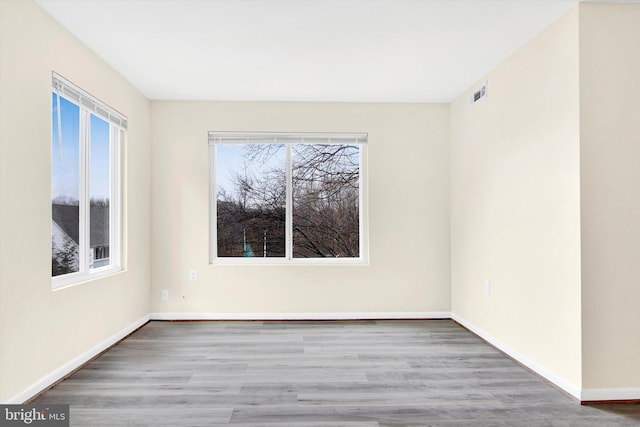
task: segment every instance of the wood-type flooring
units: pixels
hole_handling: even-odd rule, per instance
[[[589,427],[640,426],[640,404],[616,404],[585,406],[508,357],[451,320],[368,320],[364,321],[259,321],[166,322],[152,321],[34,401],[39,404],[70,404],[71,426],[270,426],[279,427],[462,426],[564,426]]]

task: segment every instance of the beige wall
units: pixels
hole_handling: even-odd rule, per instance
[[[0,5],[0,340],[0,402],[8,400],[60,367],[149,313],[149,287],[150,269],[149,246],[149,200],[150,152],[149,102],[34,3],[27,1],[2,1]],[[51,287],[51,209],[50,205],[51,119],[51,74],[54,70],[128,116],[130,124],[126,146],[126,224],[129,233],[125,239],[127,272],[54,292]]]
[[[579,124],[578,46],[578,10],[574,9],[538,35],[488,75],[488,98],[474,105],[470,105],[470,92],[465,93],[450,105],[451,178],[452,310],[454,314],[544,369],[557,382],[575,390],[581,387],[581,306]],[[484,281],[489,279],[491,286],[490,296],[484,293]]]
[[[582,177],[581,207],[582,225],[582,259],[583,385],[587,389],[635,388],[635,395],[625,396],[638,398],[640,385],[640,147],[640,4],[582,4],[580,8],[581,171]]]
[[[523,356],[569,390],[639,390],[640,358],[638,263],[640,256],[639,125],[640,5],[580,4],[487,75],[489,98],[472,107],[468,91],[450,105],[390,104],[175,102],[149,102],[31,1],[0,0],[0,401],[6,401],[150,312],[230,314],[449,312]],[[368,131],[368,194],[369,266],[238,266],[209,264],[209,171],[207,137],[208,130],[319,131]],[[127,115],[130,123],[125,152],[125,273],[53,292],[50,280],[50,73],[54,70]],[[198,269],[198,282],[188,282],[189,269]],[[160,301],[161,289],[170,290],[170,301]],[[485,279],[491,281],[490,295],[483,294]]]
[[[448,105],[388,104],[170,102],[152,102],[153,149],[152,154],[152,306],[154,312],[261,313],[446,312],[450,310],[448,181],[449,177],[448,122]],[[356,131],[369,133],[368,156],[369,266],[247,266],[209,264],[209,169],[207,132],[212,130],[255,131]],[[188,282],[188,269],[198,270],[198,282]],[[161,301],[161,289],[169,289],[170,301]]]

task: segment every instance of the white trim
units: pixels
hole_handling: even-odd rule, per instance
[[[492,336],[483,330],[475,326],[458,315],[451,313],[451,319],[457,322],[481,338],[501,351],[546,379],[577,399],[581,401],[581,389],[575,386],[546,368],[526,356],[508,345]]]
[[[359,252],[360,258],[364,264],[369,264],[368,235],[368,207],[367,203],[368,199],[364,192],[366,187],[368,190],[368,181],[365,157],[367,145],[360,145],[359,154],[359,174],[358,178],[359,215]],[[365,222],[365,213],[367,214],[366,224]]]
[[[289,262],[294,260],[293,251],[293,181],[292,158],[291,146],[286,146],[285,151],[285,180],[286,178],[285,188],[285,259],[282,259],[283,262]],[[217,258],[217,260],[221,261],[225,260],[222,258]]]
[[[134,331],[145,324],[150,320],[150,315],[146,315],[129,325],[110,337],[97,344],[48,374],[16,395],[7,400],[4,404],[21,404],[45,390],[49,387],[65,377],[75,370]]]
[[[150,320],[353,320],[388,319],[392,320],[397,319],[451,319],[451,312],[367,312],[309,313],[218,313],[196,312],[155,312],[150,315]]]
[[[289,133],[267,132],[209,132],[208,134],[209,141],[209,263],[217,265],[285,265],[293,264],[332,265],[369,265],[368,237],[365,232],[368,228],[368,219],[367,180],[366,151],[368,133]],[[217,150],[220,144],[236,144],[274,144],[283,145],[285,149],[285,159],[284,163],[285,173],[285,254],[281,257],[218,257],[217,226],[218,185],[216,180]],[[316,144],[356,146],[358,150],[358,185],[359,257],[328,258],[295,258],[293,254],[294,247],[293,234],[293,182],[292,145],[297,144]]]
[[[90,241],[90,190],[89,188],[91,156],[90,158],[91,146],[91,114],[81,106],[80,109],[80,125],[81,129],[79,145],[79,157],[80,161],[79,170],[79,243],[79,265],[80,281],[85,276],[90,273],[89,263]]]
[[[457,322],[478,336],[573,396],[582,402],[599,401],[634,400],[640,399],[640,388],[584,389],[580,390],[571,384],[494,337],[455,314],[448,312],[351,312],[329,313],[241,313],[171,312],[155,312],[142,317],[115,334],[89,349],[53,371],[19,393],[7,400],[2,404],[21,404],[40,393],[118,342],[151,320],[337,320],[369,320],[378,319],[382,320],[411,319],[451,319]]]
[[[216,149],[215,145],[209,145],[209,263],[213,264],[215,260],[217,252],[217,185],[215,177],[216,173],[215,167],[216,163]]]
[[[581,402],[604,401],[613,401],[636,400],[640,400],[640,387],[636,387],[632,388],[623,388],[601,389],[582,389],[581,396]]]
[[[255,256],[250,258],[238,257],[216,257],[210,264],[225,266],[232,265],[238,266],[275,265],[279,266],[292,265],[299,265],[348,266],[368,266],[369,262],[364,256],[349,258],[337,258],[333,257],[317,258],[297,258],[275,257],[267,257],[267,258]],[[287,247],[292,248],[292,244]]]
[[[125,131],[117,127],[112,125],[110,131],[111,131],[110,174],[110,195],[111,199],[110,204],[110,216],[109,220],[110,224],[109,234],[110,238],[109,244],[110,246],[109,251],[110,265],[118,269],[122,269],[123,264],[121,247],[123,239],[122,230],[122,205],[123,201],[122,196],[122,162],[121,149],[123,136]]]
[[[122,231],[122,169],[121,144],[127,130],[109,121],[92,111],[87,109],[86,103],[80,104],[74,100],[60,94],[56,93],[58,100],[62,98],[79,107],[79,188],[78,213],[79,217],[78,244],[78,271],[51,277],[51,286],[54,291],[95,279],[120,272],[123,264],[121,247],[123,238]],[[102,267],[94,268],[90,265],[91,254],[90,243],[90,192],[89,183],[91,176],[91,119],[92,115],[101,120],[105,121],[109,126],[109,198],[110,202],[109,211],[109,230],[110,260],[108,265]]]

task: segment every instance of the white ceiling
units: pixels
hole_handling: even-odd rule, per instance
[[[568,10],[579,0],[155,0],[36,0],[44,9],[150,99],[312,101],[390,102],[449,102]]]

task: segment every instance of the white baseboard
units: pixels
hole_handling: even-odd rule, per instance
[[[451,318],[466,328],[500,350],[546,379],[577,399],[582,400],[582,396],[581,389],[575,386],[516,350],[482,330],[456,314],[452,314]]]
[[[150,320],[150,315],[146,315],[134,322],[115,334],[84,352],[50,373],[5,402],[7,404],[21,404],[40,393],[75,370],[137,329],[146,323]]]
[[[447,312],[359,312],[337,313],[223,313],[157,312],[142,317],[107,339],[86,351],[50,373],[5,402],[5,404],[20,404],[35,396],[66,376],[146,323],[150,320],[355,320],[378,319],[452,319],[511,357],[543,377],[582,402],[597,401],[636,400],[640,399],[640,388],[590,389],[579,389],[514,349],[457,315]]]
[[[640,388],[634,387],[636,388],[626,388],[604,389],[583,389],[581,395],[581,401],[584,402],[607,401],[617,401],[640,400]]]
[[[447,319],[451,318],[451,312],[358,312],[336,313],[213,313],[191,312],[157,312],[151,314],[151,320],[354,320],[377,319]]]

